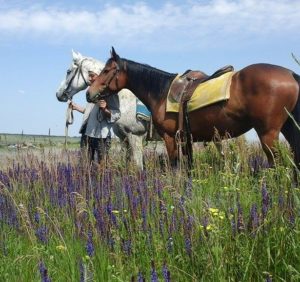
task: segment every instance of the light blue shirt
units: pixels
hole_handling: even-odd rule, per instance
[[[87,122],[87,126],[85,134],[90,137],[97,138],[106,138],[109,134],[113,138],[114,136],[113,127],[114,123],[121,117],[119,102],[119,98],[117,94],[112,95],[105,98],[107,103],[107,107],[111,113],[111,117],[109,118],[105,115],[98,105],[94,105],[89,115]]]

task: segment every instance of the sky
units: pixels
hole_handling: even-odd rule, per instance
[[[144,63],[171,73],[181,73],[188,69],[201,70],[209,74],[221,67],[230,64],[237,70],[254,63],[270,63],[280,65],[300,73],[300,66],[292,59],[291,52],[300,59],[300,0],[216,0],[146,1],[124,0],[120,1],[84,0],[61,1],[55,0],[0,0],[0,133],[48,134],[55,135],[64,135],[66,104],[57,101],[55,94],[72,60],[72,49],[84,55],[96,58],[104,62],[109,58],[111,45],[120,56],[140,63]],[[82,119],[81,114],[75,112],[73,125],[69,128],[69,136],[77,136]],[[85,104],[85,92],[81,92],[73,98],[76,103]],[[247,135],[250,139],[256,136],[253,132]]]

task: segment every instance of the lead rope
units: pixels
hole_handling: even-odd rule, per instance
[[[66,116],[65,131],[65,148],[67,145],[68,129],[69,125],[72,124],[73,124],[74,119],[73,115],[72,104],[72,102],[70,98],[67,102],[68,104],[66,112]]]

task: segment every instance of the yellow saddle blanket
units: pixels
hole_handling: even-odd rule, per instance
[[[205,106],[224,100],[229,99],[230,95],[230,88],[232,77],[235,72],[231,71],[224,74],[216,78],[207,81],[200,84],[196,88],[191,98],[188,102],[188,112],[190,112]],[[166,112],[179,112],[179,103],[174,100],[168,93]]]

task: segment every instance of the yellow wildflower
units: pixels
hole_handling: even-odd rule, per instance
[[[61,251],[65,251],[68,249],[66,247],[62,245],[58,245],[57,247],[56,245],[56,249]]]
[[[216,208],[209,208],[209,211],[213,214],[218,214],[219,210]]]

